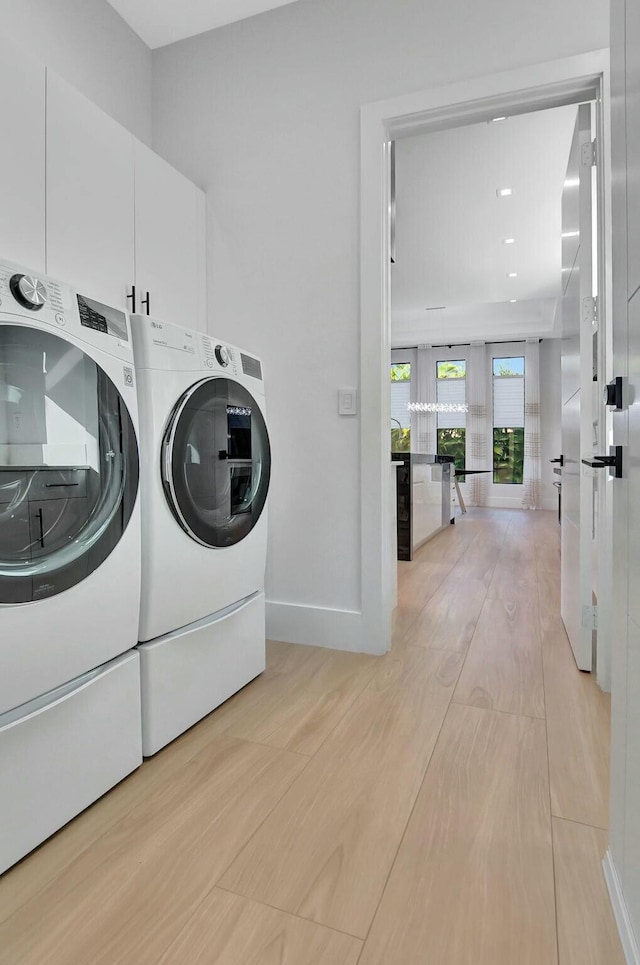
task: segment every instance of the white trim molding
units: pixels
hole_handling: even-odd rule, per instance
[[[618,873],[610,849],[608,849],[603,860],[603,868],[611,902],[627,965],[640,965],[640,952],[628,911]]]
[[[268,639],[291,643],[298,643],[302,641],[307,645],[358,652],[371,652],[370,648],[365,647],[366,637],[363,631],[362,616],[359,612],[293,604],[281,602],[266,601],[266,633]]]
[[[609,50],[599,50],[572,57],[525,67],[366,105],[361,108],[360,275],[360,316],[361,460],[360,464],[361,566],[361,642],[358,648],[381,654],[390,649],[393,585],[390,564],[391,480],[388,469],[390,391],[388,371],[391,347],[390,293],[390,139],[478,122],[506,112],[522,113],[596,97],[608,101]]]

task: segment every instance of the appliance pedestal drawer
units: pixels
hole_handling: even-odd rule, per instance
[[[139,658],[137,651],[129,651],[116,659],[50,692],[0,716],[0,771],[2,783],[0,833],[0,873],[19,860],[120,781],[142,763]]]
[[[143,754],[149,757],[213,710],[265,670],[265,597],[263,592],[257,592],[250,597],[186,627],[139,645],[141,662]]]

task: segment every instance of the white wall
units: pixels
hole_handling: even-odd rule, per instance
[[[3,33],[17,43],[30,49],[32,53],[143,141],[151,144],[151,103],[152,65],[151,52],[105,0],[0,0],[0,18]]]
[[[544,339],[540,345],[540,388],[541,450],[542,500],[544,509],[557,511],[558,500],[557,492],[552,483],[560,477],[553,474],[553,466],[548,461],[561,455],[561,339]]]
[[[359,108],[368,102],[608,46],[608,8],[601,0],[543,0],[527,4],[504,0],[451,0],[446,4],[390,0],[300,0],[296,3],[154,52],[154,148],[210,193],[208,215],[210,331],[252,348],[264,357],[274,458],[268,573],[268,599],[322,610],[296,610],[295,630],[302,643],[317,640],[317,616],[330,617],[327,611],[360,609],[359,421],[337,416],[337,388],[359,383]],[[277,634],[287,634],[286,619],[280,619]]]

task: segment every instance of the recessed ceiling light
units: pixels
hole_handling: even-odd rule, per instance
[[[564,238],[568,238],[579,237],[581,233],[577,230],[574,231],[570,231],[564,232],[563,231],[561,237]]]
[[[504,239],[503,240],[503,244],[508,245],[516,244],[515,243],[515,238],[506,238]]]
[[[564,187],[574,187],[579,186],[579,178],[566,178],[564,181]]]
[[[509,272],[507,276],[507,277],[512,278],[518,277],[517,276],[518,272]]]
[[[508,118],[505,116],[500,116],[492,118],[491,118],[488,123],[495,123],[503,121],[506,121]]]
[[[512,188],[508,187],[500,188],[496,190],[497,197],[505,197],[512,196],[513,192]]]
[[[517,299],[510,299],[510,303],[516,303],[517,301]]]

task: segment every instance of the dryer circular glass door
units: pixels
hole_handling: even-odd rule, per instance
[[[266,424],[257,402],[243,386],[228,378],[211,378],[195,384],[180,398],[169,421],[163,442],[162,471],[164,488],[172,512],[187,534],[202,545],[213,547],[226,547],[241,541],[255,526],[265,506],[270,478],[270,448]]]
[[[126,406],[114,383],[94,360],[68,341],[45,331],[21,325],[0,324],[0,604],[28,603],[54,595],[81,582],[107,558],[122,537],[132,513],[138,489],[139,466],[136,433]]]

